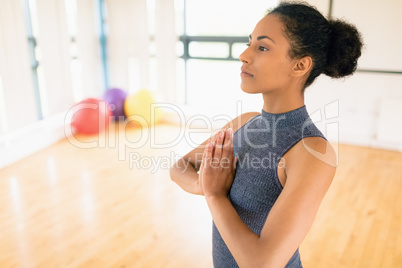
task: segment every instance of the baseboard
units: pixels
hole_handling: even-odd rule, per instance
[[[12,164],[59,141],[65,137],[64,130],[66,112],[64,112],[51,117],[50,117],[27,126],[0,136],[0,169]]]

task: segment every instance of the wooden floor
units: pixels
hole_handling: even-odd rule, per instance
[[[183,135],[179,127],[160,125],[152,133],[129,128],[114,135],[114,128],[99,137],[79,137],[75,140],[65,140],[0,171],[0,267],[175,267],[191,268],[212,267],[211,254],[211,218],[203,198],[185,193],[169,180],[168,167],[195,144],[203,140],[208,134]],[[308,268],[353,267],[402,267],[402,153],[344,145],[339,148],[340,162],[334,182],[320,209],[313,227],[300,249],[304,266]]]

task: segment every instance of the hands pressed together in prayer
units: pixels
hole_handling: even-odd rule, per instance
[[[199,172],[199,183],[201,190],[206,198],[213,197],[227,197],[230,189],[232,185],[235,174],[237,158],[233,158],[233,150],[234,138],[232,129],[230,128],[218,133],[214,142],[208,142],[203,154],[202,163]]]

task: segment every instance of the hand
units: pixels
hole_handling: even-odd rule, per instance
[[[217,134],[215,142],[209,142],[204,151],[202,162],[199,173],[199,182],[203,193],[206,198],[211,197],[227,197],[228,194],[233,182],[237,159],[233,159],[233,144],[234,140],[233,135],[233,130],[230,128]]]
[[[203,189],[201,183],[201,175],[199,175],[198,178],[199,179],[195,181],[195,185],[194,190],[192,193],[197,195],[201,195],[203,196],[204,194]]]

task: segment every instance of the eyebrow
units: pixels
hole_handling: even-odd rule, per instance
[[[276,42],[271,38],[265,35],[261,36],[258,36],[257,39],[258,41],[264,39],[268,39],[272,41],[274,43]],[[253,36],[249,35],[249,38],[252,39],[252,37]]]

